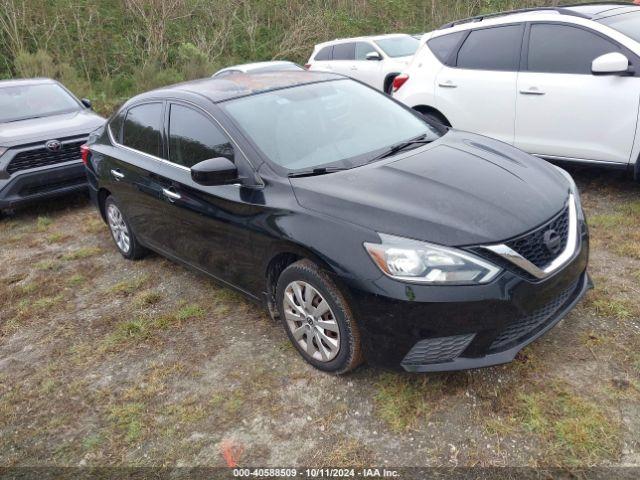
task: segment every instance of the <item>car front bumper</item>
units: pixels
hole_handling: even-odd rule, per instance
[[[569,263],[549,278],[539,282],[532,282],[507,269],[492,283],[485,285],[447,287],[404,284],[383,276],[365,288],[361,285],[350,285],[349,291],[362,336],[362,347],[368,361],[376,365],[413,372],[430,372],[460,370],[485,367],[506,363],[514,359],[519,351],[554,327],[579,301],[592,286],[587,270],[588,256],[588,235],[585,228],[582,233],[580,249]]]
[[[7,179],[0,179],[0,209],[8,209],[24,203],[32,202],[84,190],[88,187],[84,164],[79,160],[53,166],[48,166],[20,172]]]

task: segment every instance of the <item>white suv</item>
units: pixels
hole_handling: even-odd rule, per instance
[[[409,106],[455,128],[483,134],[514,145],[525,151],[550,160],[596,163],[612,167],[634,168],[636,178],[640,177],[640,137],[639,126],[640,84],[640,7],[629,4],[592,4],[570,7],[529,9],[478,17],[448,24],[423,37],[422,44],[409,68],[393,82],[394,97]]]
[[[305,67],[311,70],[329,71],[350,76],[389,94],[394,77],[407,68],[409,63],[420,44],[419,40],[412,36],[404,34],[387,35],[341,39],[323,43],[316,45],[312,54]]]

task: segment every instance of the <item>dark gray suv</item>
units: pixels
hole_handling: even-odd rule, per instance
[[[86,188],[86,178],[81,159],[81,146],[86,140],[90,132],[104,124],[104,119],[92,111],[90,102],[86,99],[81,101],[59,83],[50,79],[0,80],[0,211],[28,201],[32,201],[68,193]]]

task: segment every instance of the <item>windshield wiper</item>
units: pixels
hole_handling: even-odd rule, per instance
[[[393,145],[380,155],[373,158],[370,162],[386,158],[395,154],[411,146],[416,145],[421,145],[431,143],[433,140],[426,139],[427,134],[424,134],[409,140]]]
[[[347,168],[335,167],[322,167],[318,168],[315,168],[311,170],[305,170],[296,172],[292,172],[288,174],[288,178],[294,178],[314,176],[322,175],[347,170]]]

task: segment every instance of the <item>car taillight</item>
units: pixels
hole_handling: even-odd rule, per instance
[[[304,65],[304,68],[307,70],[309,70],[311,66],[311,65],[312,64],[308,63]]]
[[[400,74],[394,78],[392,85],[393,92],[395,92],[403,86],[405,82],[409,79],[409,75],[405,74]]]
[[[80,146],[81,158],[84,165],[88,165],[90,150],[89,146],[85,144],[84,144]]]

